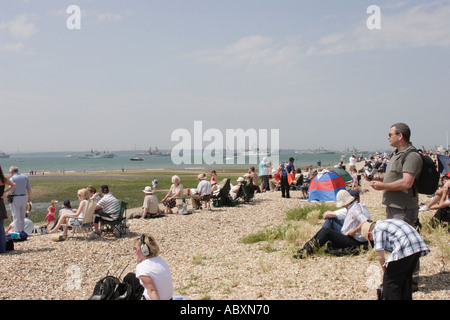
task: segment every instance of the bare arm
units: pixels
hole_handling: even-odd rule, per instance
[[[64,211],[63,215],[67,217],[74,217],[74,218],[78,217],[83,210],[86,205],[86,201],[82,201],[79,206],[78,209],[73,209],[73,214],[67,213],[67,215]],[[67,212],[69,212],[68,210]]]
[[[415,176],[411,174],[404,172],[403,175],[402,179],[397,180],[392,182],[384,183],[386,182],[374,181],[371,185],[371,187],[376,190],[380,190],[397,191],[405,190],[411,188],[413,185],[415,180]]]
[[[0,197],[1,198],[3,198],[4,195],[9,192],[16,188],[17,184],[13,182],[7,178],[5,180],[5,184],[7,184],[11,187],[7,189],[9,190],[4,190],[4,192]]]
[[[378,251],[378,260],[383,270],[383,273],[386,269],[385,264],[385,255],[384,251]]]
[[[160,300],[160,297],[157,289],[151,277],[145,276],[141,276],[139,277],[147,291],[151,300]]]
[[[354,237],[355,234],[361,230],[362,224],[359,225],[359,226],[349,231],[348,231],[346,235],[349,236]]]
[[[445,208],[449,206],[450,206],[450,201],[448,200],[449,192],[448,186],[444,186],[442,190],[442,195],[436,209]],[[433,207],[435,206],[431,207],[434,209]]]
[[[323,215],[323,219],[335,218],[338,216],[332,211],[326,211]]]

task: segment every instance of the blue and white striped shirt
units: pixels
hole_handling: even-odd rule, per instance
[[[27,195],[27,190],[32,188],[29,180],[28,177],[19,173],[15,173],[10,179],[10,181],[12,181],[17,184],[16,189],[12,190],[12,194],[17,196],[20,195]]]
[[[373,230],[374,244],[374,251],[386,251],[391,253],[386,263],[402,259],[416,253],[421,252],[421,256],[428,254],[430,250],[416,230],[405,221],[397,219],[390,219],[386,220],[379,220],[376,224]]]

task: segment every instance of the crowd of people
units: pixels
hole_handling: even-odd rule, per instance
[[[449,193],[450,181],[449,167],[442,175],[442,186],[436,190],[428,204],[423,204],[419,210],[418,194],[414,187],[423,165],[422,159],[410,141],[411,131],[405,123],[396,123],[390,127],[388,135],[389,145],[396,149],[392,154],[376,153],[365,159],[352,155],[348,162],[352,181],[346,190],[340,190],[336,196],[337,210],[324,212],[324,223],[321,229],[299,249],[294,258],[301,259],[314,254],[321,247],[326,245],[332,248],[373,248],[378,254],[378,260],[383,271],[383,283],[382,298],[387,299],[412,299],[412,292],[417,288],[420,258],[431,251],[421,237],[417,228],[419,211],[440,210],[439,222],[448,223],[448,214],[444,210],[450,207]],[[258,170],[253,166],[230,186],[228,197],[233,200],[237,198],[240,190],[246,181],[251,185],[256,193],[280,191],[282,198],[290,198],[292,189],[302,191],[302,198],[308,198],[308,185],[320,168],[314,171],[309,167],[295,168],[294,157],[282,163],[275,169],[265,156],[259,164]],[[173,214],[175,209],[184,214],[189,197],[193,210],[199,210],[218,194],[223,186],[218,180],[216,170],[211,170],[209,179],[205,173],[197,175],[197,188],[184,188],[178,175],[172,176],[170,189],[160,203],[154,192],[156,182],[144,188],[144,199],[140,218],[145,219]],[[65,199],[56,219],[56,200],[51,201],[46,218],[47,226],[54,222],[48,233],[56,233],[63,229],[62,239],[67,237],[67,225],[76,226],[84,216],[89,199],[96,200],[95,217],[91,238],[101,236],[101,222],[116,220],[119,210],[119,202],[109,190],[108,186],[102,185],[100,195],[92,185],[77,191],[79,202],[78,208],[72,208],[70,201]],[[165,261],[158,256],[159,249],[154,236],[144,233],[134,244],[138,264],[135,272],[127,276],[141,291],[144,299],[172,299],[173,285],[169,267]],[[8,194],[15,232],[23,231],[27,204],[31,202],[31,187],[28,177],[20,174],[16,167],[10,167],[11,178],[7,179],[0,169],[0,253],[4,252],[5,235],[3,222],[7,217],[3,198]],[[383,191],[382,204],[386,206],[386,219],[374,222],[366,205],[360,201],[362,179],[369,181],[371,189]],[[421,149],[420,153],[431,156],[437,161],[436,153]],[[357,170],[356,164],[360,161],[365,161],[362,169]],[[390,252],[389,258],[385,259],[385,252]],[[340,166],[346,168],[342,160]]]

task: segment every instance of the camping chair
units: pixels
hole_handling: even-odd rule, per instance
[[[92,227],[92,225],[94,221],[94,214],[97,203],[97,201],[93,199],[89,199],[88,202],[86,210],[83,218],[76,218],[81,224],[77,226],[71,225],[68,223],[64,226],[65,228],[70,227],[72,228],[72,233],[71,238],[73,238],[76,231],[82,233],[86,241],[88,238],[87,233],[85,233],[85,231],[89,231]]]
[[[291,190],[299,190],[303,183],[303,176],[302,174],[298,174],[297,178],[293,180],[292,184],[291,185],[290,184]]]
[[[102,225],[102,231],[106,234],[111,233],[116,237],[121,237],[126,234],[126,227],[123,222],[124,222],[126,216],[125,213],[127,205],[127,202],[121,201],[120,200],[120,205],[119,214],[118,218],[112,221],[108,221],[104,220],[101,221]]]
[[[255,187],[253,184],[252,179],[251,177],[248,181],[244,181],[244,182],[241,188],[243,196],[242,197],[244,201],[244,202],[248,203],[254,196],[255,191]]]
[[[214,207],[229,206],[231,206],[232,201],[231,200],[229,196],[229,194],[231,187],[230,183],[230,179],[223,179],[221,183],[219,184],[220,186],[219,193],[216,195],[212,197]]]
[[[201,205],[210,210],[212,210],[211,201],[212,203],[212,195],[203,195],[205,196],[201,196],[201,200],[200,201]]]

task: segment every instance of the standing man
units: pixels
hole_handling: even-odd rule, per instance
[[[261,181],[261,185],[260,188],[261,192],[265,192],[269,187],[268,179],[269,171],[269,167],[267,163],[267,157],[263,157],[262,161],[259,164],[259,177]]]
[[[391,157],[387,165],[385,173],[375,174],[371,187],[376,190],[384,190],[382,203],[386,206],[386,219],[397,219],[402,220],[414,227],[418,221],[419,204],[418,197],[417,186],[415,186],[415,180],[420,174],[423,165],[421,157],[412,145],[410,141],[411,132],[409,126],[403,123],[396,123],[391,126],[388,137],[391,146],[396,148]],[[413,279],[413,283],[417,286],[418,280],[418,263]]]
[[[410,129],[405,123],[397,123],[391,126],[388,137],[391,146],[396,148],[389,161],[384,174],[375,174],[371,187],[376,190],[384,190],[382,203],[386,206],[386,219],[398,219],[403,220],[414,226],[417,221],[419,208],[417,187],[415,185],[415,180],[420,174],[422,167],[422,159],[410,142]]]
[[[356,170],[356,164],[357,160],[354,154],[352,154],[349,159],[349,172],[352,172],[353,169]]]
[[[25,221],[27,204],[31,202],[31,185],[28,177],[24,175],[20,174],[18,168],[12,165],[9,170],[11,177],[10,181],[14,182],[16,184],[16,188],[9,193],[12,197],[13,201],[10,205],[11,212],[13,217],[14,225],[14,232],[19,232],[24,231],[25,227]]]
[[[288,174],[293,173],[295,170],[294,164],[294,159],[292,156],[287,163],[283,163],[280,165],[281,177],[281,184],[280,182],[282,197],[285,198],[290,198],[290,194],[289,189],[290,188],[288,180]]]

